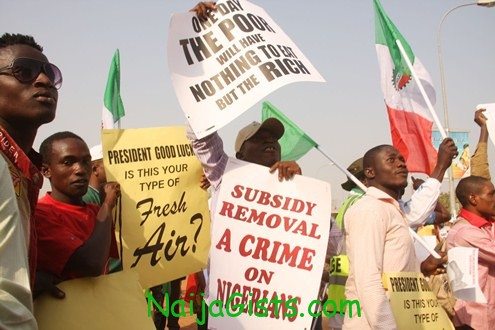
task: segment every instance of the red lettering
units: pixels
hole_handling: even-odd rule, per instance
[[[244,187],[240,185],[235,185],[237,186],[234,186],[232,193],[231,191],[231,196],[235,198],[240,198],[242,195],[242,191],[244,188]]]
[[[261,191],[261,193],[257,203],[263,205],[268,205],[270,204],[270,200],[271,194],[267,192],[263,191]]]
[[[223,216],[227,216],[230,218],[232,218],[232,213],[234,206],[235,205],[229,202],[223,201],[222,207],[219,213],[219,214]],[[228,213],[228,215],[225,214]]]
[[[245,248],[245,244],[246,245],[248,241],[254,242],[255,241],[255,237],[252,235],[247,235],[243,237],[239,245],[239,251],[241,255],[241,256],[245,257],[250,255],[252,251],[252,250],[247,251]]]
[[[231,252],[230,244],[231,242],[231,234],[230,229],[227,228],[223,234],[220,240],[216,246],[217,249],[221,250],[222,248],[222,246],[224,246],[223,250],[227,252]]]

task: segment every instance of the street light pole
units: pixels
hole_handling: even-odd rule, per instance
[[[439,24],[437,32],[437,49],[440,72],[441,82],[442,99],[444,116],[444,128],[448,133],[450,129],[449,123],[448,110],[447,96],[446,87],[444,66],[442,58],[442,54],[441,37],[442,27],[445,20],[450,13],[460,8],[470,6],[476,5],[486,7],[491,7],[495,6],[495,0],[480,0],[471,3],[463,4],[459,5],[452,8],[445,13],[442,18]],[[455,219],[455,200],[454,183],[453,170],[452,165],[449,170],[449,187],[451,219]]]

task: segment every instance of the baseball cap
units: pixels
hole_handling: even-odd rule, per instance
[[[277,140],[283,136],[285,130],[283,125],[278,119],[274,118],[268,118],[261,123],[255,121],[241,129],[238,134],[235,143],[235,151],[239,152],[244,142],[256,134],[260,129],[266,130],[272,133]]]
[[[90,149],[90,153],[91,155],[92,161],[94,161],[98,160],[103,159],[103,155],[102,146],[103,145],[99,144],[94,146]]]
[[[361,157],[353,162],[347,169],[350,173],[360,180],[363,179],[364,175],[363,164],[363,158]],[[353,189],[356,185],[352,180],[348,178],[349,179],[345,182],[341,184],[341,185],[344,190],[349,191]]]

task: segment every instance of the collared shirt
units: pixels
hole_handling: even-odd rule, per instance
[[[447,248],[459,247],[473,247],[479,249],[478,258],[478,269],[479,285],[487,300],[487,304],[457,300],[454,307],[455,312],[454,323],[457,326],[464,324],[468,325],[475,329],[493,329],[495,325],[495,227],[494,223],[475,214],[464,209],[459,213],[458,221],[450,230],[447,237]]]
[[[25,243],[28,251],[29,261],[30,281],[33,288],[36,270],[36,235],[34,223],[34,212],[38,197],[39,191],[43,184],[43,176],[39,170],[41,167],[41,156],[32,149],[27,156],[24,152],[10,136],[5,129],[0,126],[0,153],[7,162],[10,172],[16,196],[25,239]]]
[[[12,184],[8,167],[3,157],[0,157],[0,329],[16,329],[20,328],[29,329],[36,329],[36,322],[32,312],[33,308],[29,278],[27,245],[20,213],[17,206],[16,197]]]
[[[92,204],[100,205],[101,207],[101,199],[100,192],[95,188],[90,185],[88,185],[88,189],[86,193],[82,198],[85,203]]]
[[[415,254],[412,238],[409,233],[408,224],[396,200],[377,188],[370,187],[365,196],[348,210],[345,219],[346,250],[351,264],[349,276],[346,285],[346,300],[359,300],[363,313],[360,318],[355,315],[351,318],[347,314],[343,329],[396,329],[396,324],[389,302],[382,284],[382,273],[387,272],[420,272],[420,266]]]

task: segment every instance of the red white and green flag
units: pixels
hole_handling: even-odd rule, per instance
[[[108,76],[108,78],[104,96],[104,105],[102,111],[102,128],[114,128],[116,123],[122,118],[125,114],[124,108],[120,93],[120,61],[119,50],[117,49],[112,59]]]
[[[381,74],[381,84],[389,119],[393,146],[397,148],[406,159],[409,171],[430,174],[435,166],[437,153],[432,144],[432,128],[433,120],[426,103],[395,41],[400,41],[431,103],[435,103],[435,92],[430,75],[413,52],[410,46],[384,11],[379,0],[374,0],[375,16],[375,36],[376,48]]]

